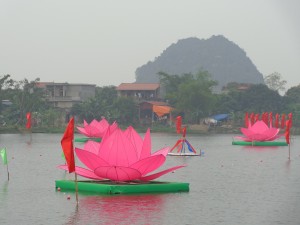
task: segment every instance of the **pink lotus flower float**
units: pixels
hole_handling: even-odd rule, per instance
[[[82,127],[77,127],[78,132],[90,138],[102,138],[110,125],[111,127],[111,129],[115,129],[117,126],[116,122],[115,124],[114,122],[111,126],[108,122],[104,117],[101,121],[98,121],[94,119],[91,123],[87,123],[84,119],[84,126]]]
[[[243,133],[244,137],[240,136],[236,136],[238,139],[249,142],[256,141],[261,141],[259,142],[268,141],[272,141],[282,136],[278,134],[280,130],[279,128],[274,128],[271,124],[269,128],[264,121],[260,120],[257,120],[252,126],[250,122],[248,128],[241,128],[241,132]]]
[[[87,168],[76,166],[75,170],[77,174],[83,177],[96,180],[108,179],[117,182],[125,182],[137,180],[142,181],[148,181],[153,180],[163,175],[180,168],[184,167],[184,165],[174,167],[149,175],[153,171],[159,168],[165,161],[169,151],[169,147],[164,148],[152,154],[151,153],[151,143],[150,130],[148,129],[143,140],[139,134],[130,126],[124,132],[120,128],[116,128],[112,131],[106,133],[103,137],[101,143],[90,141],[86,142],[83,149],[75,148],[76,155],[79,159]],[[65,164],[58,167],[65,170],[69,170]]]

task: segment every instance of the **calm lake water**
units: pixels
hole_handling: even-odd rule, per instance
[[[9,161],[8,166],[10,178],[8,182],[6,166],[0,161],[0,224],[28,225],[44,225],[51,224],[60,225],[115,224],[183,225],[214,225],[218,224],[235,225],[300,225],[300,136],[294,136],[290,147],[292,160],[288,160],[289,147],[249,147],[232,145],[232,135],[217,135],[207,136],[187,135],[187,139],[197,150],[202,149],[204,156],[198,157],[180,157],[168,156],[165,164],[161,169],[176,165],[186,164],[188,166],[166,175],[157,180],[186,182],[190,183],[190,191],[185,193],[174,193],[147,195],[96,196],[79,194],[79,205],[77,209],[75,193],[56,192],[55,187],[55,180],[75,178],[73,174],[67,174],[63,171],[56,168],[60,164],[64,164],[61,154],[60,140],[63,134],[32,134],[31,142],[29,134],[0,134],[0,148],[6,147]],[[178,135],[161,134],[153,133],[152,138],[153,152],[165,146],[173,146],[178,139]],[[77,147],[83,145],[75,143]],[[69,194],[71,199],[66,199]]]

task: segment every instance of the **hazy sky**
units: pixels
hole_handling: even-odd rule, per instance
[[[25,78],[31,81],[39,77],[42,81],[53,82],[86,83],[95,84],[99,86],[118,85],[123,82],[135,82],[135,69],[150,61],[152,61],[168,47],[179,40],[191,37],[206,39],[214,35],[222,35],[243,49],[262,74],[265,76],[278,71],[287,82],[287,87],[300,85],[300,0],[153,0],[149,1],[143,0],[111,0],[107,1],[95,0],[0,0],[0,76],[10,74],[14,80],[21,80]]]

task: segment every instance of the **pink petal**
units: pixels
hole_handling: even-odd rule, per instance
[[[157,155],[161,154],[165,156],[167,156],[168,152],[169,154],[170,148],[171,147],[166,147],[162,149],[161,149],[151,155]]]
[[[148,173],[153,171],[158,168],[165,162],[166,158],[164,155],[160,154],[161,155],[154,155],[147,158],[141,160],[137,162],[130,166],[130,167],[135,169],[139,171],[142,175],[144,175],[148,174]]]
[[[143,144],[139,158],[142,159],[150,156],[151,154],[151,144],[150,129],[147,129],[147,131],[144,138]]]
[[[90,140],[88,140],[84,145],[84,150],[88,151],[97,155],[98,155],[99,150],[100,146],[100,143]]]
[[[94,172],[81,167],[76,166],[75,169],[76,174],[77,174],[83,177],[91,179],[99,180],[103,180],[104,179],[100,177],[95,174]],[[68,166],[66,165],[62,165],[58,166],[58,168],[68,171]]]
[[[128,166],[132,164],[138,160],[138,154],[137,150],[132,143],[126,136],[121,129],[117,128],[107,139],[103,140],[103,142],[100,148],[99,155],[106,161],[111,165],[128,167]]]
[[[84,127],[88,126],[88,122],[87,124],[86,120],[84,120]]]
[[[143,141],[141,137],[132,126],[129,126],[124,132],[124,133],[132,143],[134,146],[138,151],[138,158],[140,158],[140,150],[141,150],[143,145]]]
[[[141,173],[139,171],[132,168],[116,166],[108,166],[106,167],[99,167],[96,169],[95,170],[95,174],[101,177],[102,177],[115,181],[130,181],[138,179],[141,177]]]
[[[85,128],[79,127],[77,127],[77,128],[79,132],[80,133],[86,136],[90,135],[86,132]]]
[[[262,133],[269,129],[269,127],[262,121],[260,120],[254,123],[254,125],[249,129],[254,133]]]
[[[179,166],[173,167],[163,171],[144,177],[141,177],[140,180],[144,181],[148,181],[153,180],[163,175],[173,171],[180,168],[185,167],[185,165],[183,165]]]
[[[82,163],[90,169],[93,170],[98,167],[101,166],[109,166],[109,165],[105,160],[101,158],[97,155],[95,155],[95,154],[85,150],[77,148],[75,148],[75,150],[76,154]]]
[[[242,132],[244,136],[249,137],[253,136],[255,133],[253,131],[246,128],[241,128],[241,132]]]

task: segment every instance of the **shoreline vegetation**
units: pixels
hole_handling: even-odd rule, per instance
[[[188,134],[198,135],[221,134],[240,134],[240,126],[225,125],[217,126],[210,126],[202,124],[192,124],[190,125],[186,125]],[[63,134],[65,130],[66,126],[54,127],[34,127],[29,130],[23,127],[17,126],[11,126],[7,127],[0,127],[0,134],[5,134],[28,133],[59,133]],[[176,134],[176,128],[173,126],[151,125],[147,126],[136,126],[135,129],[139,132],[144,133],[149,127],[152,133],[165,133]],[[291,132],[292,135],[300,135],[300,127],[292,127]],[[76,129],[75,128],[75,133],[78,133]],[[281,131],[282,134],[285,131]],[[122,127],[125,128],[127,127]]]

